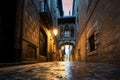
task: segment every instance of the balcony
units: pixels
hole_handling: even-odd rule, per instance
[[[40,13],[39,13],[43,20],[45,24],[48,29],[51,28],[52,28],[52,18],[49,7],[47,3],[48,2],[46,2],[43,0],[42,2],[41,0],[40,7]]]

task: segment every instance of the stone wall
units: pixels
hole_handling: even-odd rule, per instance
[[[26,0],[24,4],[25,4],[24,9],[23,24],[23,31],[22,38],[23,36],[22,47],[23,50],[22,55],[22,59],[25,60],[38,60],[42,62],[45,61],[52,61],[50,60],[54,58],[49,55],[53,55],[52,51],[53,49],[52,50],[53,43],[52,45],[53,40],[51,40],[52,34],[52,30],[50,30],[48,29],[44,20],[42,16],[40,16],[41,13],[39,11],[40,7],[39,9],[40,5],[38,3],[31,0]]]
[[[53,51],[51,46],[53,46],[52,42],[54,41],[55,42],[54,40],[51,40],[51,38],[53,35],[51,34],[52,30],[48,30],[47,26],[46,25],[48,24],[45,24],[45,20],[42,19],[44,18],[40,16],[40,11],[39,13],[40,7],[39,0],[13,0],[13,2],[11,1],[7,1],[9,4],[8,3],[7,7],[1,6],[1,9],[5,11],[1,11],[2,14],[0,16],[0,47],[1,51],[0,58],[0,63],[3,62],[16,62],[36,60],[43,61],[47,61],[47,57],[49,59],[53,59],[51,56]],[[43,38],[39,35],[40,33],[40,29],[42,29],[45,34],[46,38],[45,42],[46,46],[45,45],[44,49],[45,50],[40,52],[40,48],[42,48],[43,50],[43,46],[41,45],[40,44],[40,38]],[[6,4],[6,1],[2,1],[1,3],[4,4]],[[41,55],[41,53],[44,54],[45,52],[45,55]],[[52,28],[52,24],[50,27]],[[52,3],[51,1],[50,4]],[[8,11],[9,10],[11,11]]]
[[[119,29],[120,21],[120,9],[119,5],[120,1],[118,0],[92,0],[92,2],[87,4],[86,3],[84,0],[81,0],[80,11],[81,14],[79,20],[81,24],[79,25],[80,31],[79,30],[79,35],[76,46],[74,50],[74,54],[77,55],[78,51],[78,49],[80,49],[80,53],[81,55],[79,59],[81,61],[85,60],[83,61],[98,62],[102,62],[116,64],[120,64],[120,57],[119,59],[120,53],[120,48],[119,50],[120,44],[120,27]],[[94,36],[94,48],[91,52],[90,50],[90,38],[93,34]]]
[[[99,61],[110,63],[120,64],[120,57],[119,59],[120,55],[120,7],[119,5],[120,1],[118,0],[111,0],[111,2],[110,0],[108,4],[108,1],[104,1],[104,4],[101,0],[100,3],[102,4],[99,4],[99,8],[95,11],[98,12],[95,14],[104,14],[101,16],[99,16],[99,23],[101,26],[100,25],[101,31],[99,36],[100,42],[100,46],[98,47],[101,47],[97,50],[101,53],[99,54],[98,52],[99,56],[99,59],[102,59]]]
[[[22,51],[23,57],[23,59],[28,58],[36,59],[35,55],[36,57],[38,55],[37,51],[38,52],[37,50],[39,50],[39,28],[40,28],[39,24],[39,20],[40,16],[39,18],[39,12],[36,5],[34,4],[32,0],[26,0],[24,4],[25,4],[24,8],[23,19],[23,30],[22,28],[23,35],[22,33],[23,38],[21,39],[23,39],[22,46],[23,48],[22,49],[23,53]],[[34,58],[33,56],[34,54]]]

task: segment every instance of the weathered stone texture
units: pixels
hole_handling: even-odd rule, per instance
[[[26,0],[25,3],[24,7],[23,20],[23,29],[22,27],[23,31],[23,33],[22,37],[23,35],[22,47],[23,51],[22,49],[22,56],[23,60],[27,60],[28,58],[35,59],[36,59],[36,56],[38,56],[38,52],[39,52],[37,48],[39,47],[39,26],[40,28],[39,23],[39,17],[40,19],[39,14],[39,12],[37,8],[36,8],[37,6],[30,0]]]
[[[36,7],[36,5],[35,7],[31,0],[27,0],[25,5],[24,14],[24,19],[23,23],[24,21],[23,32],[23,38],[30,41],[30,42],[35,44],[36,45],[40,45],[38,44],[39,42],[39,13]]]
[[[80,40],[75,48],[75,52],[77,55],[76,51],[78,47],[82,48],[81,51],[81,53],[87,55],[83,57],[86,57],[87,61],[98,62],[103,62],[107,63],[120,64],[120,32],[120,26],[119,28],[120,22],[120,7],[119,5],[120,1],[118,0],[93,0],[87,11],[89,12],[86,12],[86,8],[84,8],[88,5],[83,5],[79,6],[82,7],[81,10],[80,21],[82,22],[80,26],[78,26],[82,29],[79,32],[79,37],[78,39]],[[95,50],[91,52],[89,52],[89,43],[88,41],[89,35],[90,37],[93,32],[95,37],[94,39],[95,41]],[[84,44],[86,43],[86,46],[83,45],[79,46],[80,44]],[[85,52],[82,50],[86,49],[86,51]],[[83,39],[86,41],[86,42],[83,42]],[[83,14],[87,16],[86,17],[84,16],[83,15]],[[84,2],[80,4],[82,4],[85,2],[82,0]],[[84,37],[81,36],[84,35]],[[87,38],[85,39],[83,38]]]
[[[46,62],[33,64],[17,66],[10,67],[0,68],[0,80],[120,80],[120,66],[108,64],[102,63],[97,63],[81,62],[77,61],[67,62],[60,62],[54,61],[56,62]]]

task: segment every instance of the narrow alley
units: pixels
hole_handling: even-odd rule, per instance
[[[0,23],[0,80],[120,80],[120,0],[11,0],[5,1],[1,0]]]

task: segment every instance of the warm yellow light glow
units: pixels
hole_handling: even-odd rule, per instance
[[[54,29],[53,32],[55,36],[56,36],[58,32],[57,29]]]
[[[64,46],[62,46],[62,51],[64,48]]]

